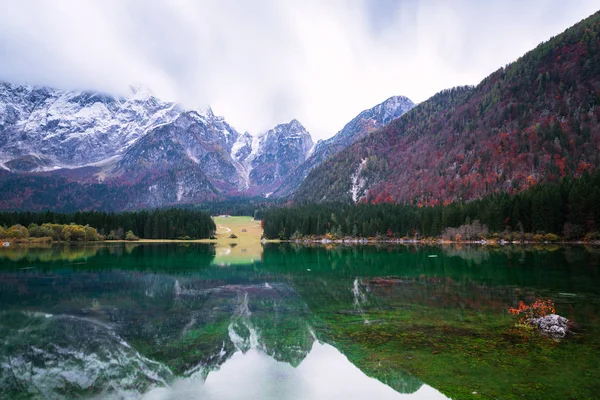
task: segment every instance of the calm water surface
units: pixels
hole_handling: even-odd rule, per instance
[[[567,247],[518,248],[367,246],[333,248],[268,245],[262,250],[216,249],[209,245],[118,245],[0,249],[0,398],[15,399],[110,398],[179,399],[391,399],[499,398],[594,399],[600,392],[600,252],[598,248]],[[514,325],[518,322],[506,312],[507,307],[538,298],[551,298],[556,304],[558,313],[577,322],[576,334],[558,342]]]

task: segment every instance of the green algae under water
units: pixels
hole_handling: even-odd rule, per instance
[[[458,399],[594,399],[600,391],[600,250],[592,247],[461,247],[363,246],[329,248],[271,244],[265,246],[260,261],[255,255],[230,265],[217,257],[213,246],[201,244],[108,245],[36,248],[19,247],[0,250],[0,398],[18,398],[275,399],[365,398]],[[558,313],[577,322],[575,334],[559,341],[517,326],[515,317],[507,314],[507,307],[545,297],[554,300]]]

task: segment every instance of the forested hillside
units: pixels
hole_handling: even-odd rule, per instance
[[[480,239],[496,233],[507,240],[533,240],[533,234],[555,234],[566,240],[600,240],[600,170],[592,174],[585,173],[578,179],[567,177],[557,182],[536,185],[527,190],[511,196],[504,192],[486,196],[482,199],[466,202],[454,202],[446,205],[422,206],[407,204],[353,204],[329,202],[264,210],[264,233],[268,239],[293,239],[312,235],[321,236],[328,235],[332,238],[353,237],[373,237],[378,236],[415,238],[444,236],[455,241],[460,233],[460,239]],[[448,228],[461,228],[453,230]]]
[[[496,192],[512,193],[524,190],[542,182],[552,182],[566,176],[579,177],[585,171],[595,169],[600,163],[600,13],[596,13],[558,36],[542,44],[513,63],[496,71],[475,87],[462,87],[442,91],[386,126],[326,161],[310,173],[295,195],[296,202],[344,201],[361,200],[369,202],[407,202],[423,205],[433,205],[451,201],[475,199]]]
[[[24,210],[37,211],[50,209],[57,212],[68,213],[87,210],[99,210],[112,212],[132,209],[147,208],[148,204],[143,200],[154,194],[148,190],[148,186],[163,187],[169,187],[173,202],[175,202],[176,183],[173,178],[183,174],[186,180],[199,178],[192,174],[185,175],[185,171],[172,170],[155,172],[144,175],[142,179],[132,183],[125,180],[106,183],[73,180],[68,177],[54,174],[23,175],[0,171],[0,210]],[[203,200],[208,202],[222,199],[212,191],[206,190]],[[211,183],[206,183],[208,187],[212,189]],[[157,197],[162,192],[157,190]]]

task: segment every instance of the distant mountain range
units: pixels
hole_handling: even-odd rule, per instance
[[[324,201],[409,202],[420,205],[432,205],[458,200],[469,200],[493,193],[522,191],[540,182],[554,181],[562,177],[577,177],[600,165],[600,13],[596,13],[558,36],[542,44],[513,63],[496,71],[474,87],[461,87],[442,91],[398,118],[321,163],[311,171],[294,194],[295,202],[320,202]]]
[[[310,135],[296,119],[261,134],[240,133],[209,110],[188,110],[179,105],[163,101],[136,87],[128,98],[117,98],[93,92],[68,92],[53,89],[0,83],[0,209],[19,209],[69,211],[80,209],[119,210],[203,202],[243,196],[285,197],[297,202],[345,201],[350,202],[408,202],[421,205],[433,205],[458,200],[474,199],[492,193],[522,191],[540,182],[554,181],[562,177],[577,177],[600,165],[600,13],[595,14],[486,78],[478,86],[447,89],[416,106],[406,97],[393,97],[368,110],[363,111],[332,138],[314,144]]]
[[[0,83],[0,186],[0,209],[52,209],[62,211],[81,209],[119,210],[219,200],[234,196],[286,196],[295,190],[309,171],[330,155],[334,154],[412,108],[414,104],[405,97],[393,97],[372,109],[364,111],[332,138],[314,145],[310,135],[300,122],[293,120],[260,134],[239,133],[221,117],[215,116],[211,110],[188,110],[177,104],[162,101],[146,91],[133,87],[131,97],[119,98],[92,92],[71,92],[42,87]]]

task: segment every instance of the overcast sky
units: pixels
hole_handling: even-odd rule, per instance
[[[144,85],[159,97],[178,101],[191,108],[203,108],[209,105],[240,131],[259,132],[296,117],[317,139],[331,136],[359,112],[395,95],[405,95],[419,103],[442,89],[458,85],[475,84],[490,73],[599,9],[599,0],[202,0],[0,0],[0,80],[45,85],[68,89],[90,89],[125,95],[131,83]]]

